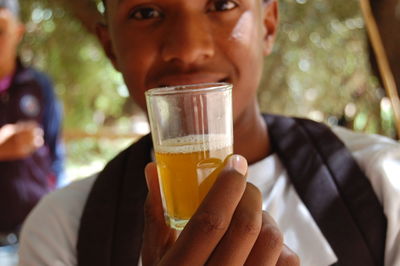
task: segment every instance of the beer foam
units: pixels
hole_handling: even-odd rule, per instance
[[[229,136],[221,134],[211,134],[209,135],[188,135],[188,136],[171,139],[164,140],[162,144],[155,147],[155,151],[161,153],[190,153],[208,150],[216,150],[226,148],[232,146],[234,140]]]

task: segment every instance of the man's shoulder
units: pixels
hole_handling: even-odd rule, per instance
[[[395,178],[395,173],[400,170],[400,143],[399,143],[394,140],[384,136],[379,135],[356,132],[340,127],[334,127],[333,130],[336,135],[341,139],[352,154],[361,168],[371,180],[375,179],[381,182]],[[389,164],[393,166],[389,170],[388,166]],[[393,170],[398,168],[399,170]]]
[[[360,153],[358,152],[367,153],[365,152],[372,154],[379,153],[387,151],[396,150],[400,148],[400,143],[396,142],[396,141],[385,136],[374,134],[369,134],[361,132],[357,132],[341,127],[336,126],[332,128],[333,132],[341,139],[349,150],[353,153]]]
[[[67,186],[60,189],[54,191],[50,193],[43,198],[40,203],[45,205],[50,204],[54,204],[65,209],[74,209],[76,210],[78,206],[82,208],[89,194],[94,182],[98,175],[94,175],[89,177],[79,180],[73,182]]]
[[[22,228],[20,242],[20,248],[19,252],[21,265],[54,265],[59,261],[66,262],[67,265],[76,265],[76,245],[80,221],[87,197],[92,187],[96,177],[94,176],[73,183],[64,188],[52,192],[43,198],[28,216]]]

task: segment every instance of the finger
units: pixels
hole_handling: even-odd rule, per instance
[[[44,132],[42,128],[41,127],[37,127],[33,129],[34,134],[37,136],[43,137],[44,136]]]
[[[39,135],[35,135],[33,139],[33,148],[35,149],[39,148],[44,145],[44,141],[43,136]]]
[[[16,126],[13,124],[7,124],[1,127],[0,128],[0,144],[4,143],[5,142],[11,137],[15,134],[16,130]]]
[[[34,129],[33,134],[33,146],[35,149],[40,147],[44,145],[44,133],[42,128],[38,127]]]
[[[158,179],[157,171],[155,163],[149,163],[145,169],[146,180],[149,191],[147,197],[144,208],[145,214],[144,238],[142,248],[142,261],[143,265],[155,265],[165,253],[169,247],[174,241],[176,237],[175,235],[175,231],[169,228],[165,223]]]
[[[28,145],[31,147],[35,147],[36,148],[42,146],[44,142],[43,140],[44,132],[42,128],[34,121],[23,121],[16,124],[15,125],[15,135],[16,135],[23,139],[21,139],[21,144]]]
[[[34,121],[20,121],[16,123],[15,126],[17,132],[28,131],[33,131],[34,129],[39,127],[38,123]]]
[[[242,156],[234,155],[227,159],[227,166],[221,173],[198,209],[188,223],[182,232],[174,245],[163,260],[166,265],[170,263],[177,265],[202,265],[207,261],[212,252],[227,230],[235,210],[246,188],[246,179],[244,175],[247,171],[247,162]]]
[[[211,258],[207,264],[210,265],[221,265],[221,263],[225,265],[243,265],[251,251],[253,246],[256,241],[261,229],[262,221],[262,199],[260,191],[254,186],[250,184],[247,184],[246,189],[237,207],[228,230],[214,251]]]
[[[42,146],[43,146],[44,142],[43,135],[43,130],[40,128],[32,128],[34,129],[19,130],[15,135],[15,143],[16,149],[19,149],[23,154],[28,155],[36,150]]]
[[[277,265],[278,266],[299,266],[300,264],[300,260],[296,253],[293,252],[290,248],[285,245],[284,246],[278,260]]]
[[[245,265],[276,265],[282,250],[283,246],[283,237],[277,225],[272,217],[265,212],[262,212],[262,224],[260,233],[246,262]]]
[[[145,213],[148,218],[148,222],[155,223],[158,225],[165,224],[164,220],[162,202],[160,190],[159,185],[158,175],[156,165],[153,161],[147,165],[145,169],[145,173],[148,190],[148,193],[145,206]]]
[[[25,157],[29,155],[36,149],[34,146],[34,137],[32,133],[28,131],[16,131],[15,135],[10,139],[13,146],[18,157]]]

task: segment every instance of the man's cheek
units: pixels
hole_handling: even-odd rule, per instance
[[[254,20],[253,13],[250,11],[246,11],[241,15],[231,33],[231,39],[239,43],[244,46],[250,47],[254,40],[254,33],[253,35],[255,25]]]

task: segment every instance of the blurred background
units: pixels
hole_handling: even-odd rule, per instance
[[[279,0],[281,21],[277,41],[272,55],[266,58],[263,82],[258,92],[262,111],[305,117],[335,125],[341,125],[357,131],[379,134],[398,139],[391,102],[384,88],[370,41],[367,35],[366,22],[360,7],[360,0]],[[118,152],[149,131],[145,114],[128,98],[128,92],[119,73],[114,70],[104,55],[94,34],[96,21],[100,20],[104,8],[99,0],[20,0],[23,20],[28,30],[19,51],[22,61],[36,67],[49,75],[54,80],[56,92],[64,107],[64,139],[66,146],[66,170],[69,181],[88,176],[101,170],[105,163]],[[371,5],[398,89],[400,86],[400,0],[364,0]],[[0,249],[0,265],[13,265],[17,263],[16,246]]]
[[[396,138],[393,113],[390,102],[381,84],[374,57],[369,42],[359,0],[280,0],[280,25],[278,37],[273,54],[266,59],[263,83],[259,90],[259,98],[263,112],[268,112],[307,117],[332,124],[339,124],[358,131],[380,134]],[[33,65],[50,75],[55,83],[56,92],[64,104],[64,137],[67,153],[67,177],[71,180],[89,175],[100,170],[105,162],[140,136],[149,132],[146,119],[142,112],[128,97],[128,92],[120,75],[112,67],[104,55],[94,34],[94,26],[104,8],[100,1],[90,0],[73,1],[65,0],[21,0],[23,20],[28,30],[20,50],[23,62]],[[400,0],[375,0],[371,2],[394,74],[399,84],[400,76],[400,36],[395,29],[400,29]]]

